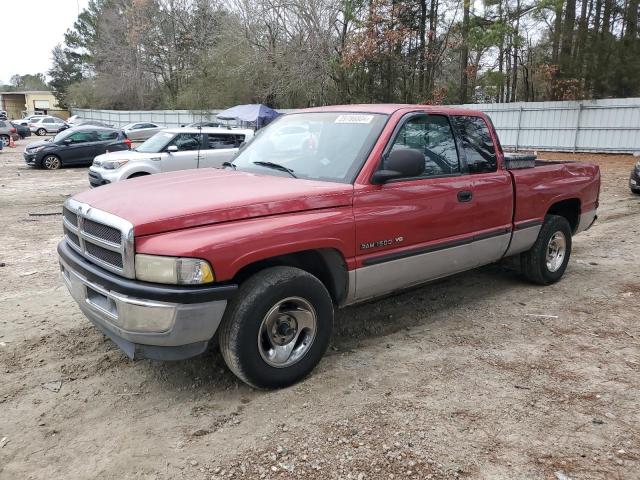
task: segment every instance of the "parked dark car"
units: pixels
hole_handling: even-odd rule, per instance
[[[16,129],[17,134],[19,135],[21,139],[31,136],[31,132],[28,126],[19,124],[18,123],[10,122],[12,126]]]
[[[122,130],[92,126],[82,126],[76,128],[68,129],[59,133],[51,139],[32,143],[27,146],[24,153],[25,162],[30,165],[52,170],[69,165],[91,165],[95,156],[111,151],[128,150],[132,144]]]
[[[61,127],[60,127],[59,131],[63,131],[72,128],[76,128],[82,126],[93,126],[109,128],[113,128],[113,125],[106,124],[102,122],[93,120],[84,120],[80,119],[73,123],[66,123]]]
[[[640,160],[634,166],[631,172],[629,180],[629,186],[631,191],[635,194],[640,194]]]

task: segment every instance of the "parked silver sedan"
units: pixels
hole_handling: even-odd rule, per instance
[[[136,123],[131,123],[122,127],[122,129],[130,140],[135,141],[142,141],[148,139],[158,132],[162,130],[167,127],[154,123],[148,122],[138,122]]]

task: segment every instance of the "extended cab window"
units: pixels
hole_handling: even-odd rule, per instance
[[[408,120],[401,128],[394,140],[391,150],[411,148],[420,151],[425,157],[425,169],[423,177],[458,174],[460,170],[455,138],[447,117],[439,115],[419,115]]]
[[[484,119],[480,117],[468,116],[454,116],[452,118],[458,131],[462,141],[462,146],[470,173],[478,173],[495,172],[497,169],[497,164],[495,148],[489,129]]]

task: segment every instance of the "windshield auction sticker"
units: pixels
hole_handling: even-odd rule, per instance
[[[335,123],[352,124],[370,124],[374,117],[373,115],[346,114],[345,115],[341,115],[336,118]]]

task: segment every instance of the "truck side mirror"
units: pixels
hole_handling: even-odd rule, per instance
[[[166,151],[169,153],[173,153],[178,151],[178,147],[174,145],[170,145],[172,146],[167,147]]]
[[[385,162],[385,169],[376,171],[371,178],[372,184],[382,184],[388,181],[396,178],[415,177],[422,175],[425,169],[425,157],[419,150],[405,148],[407,149],[398,149],[391,152]]]

